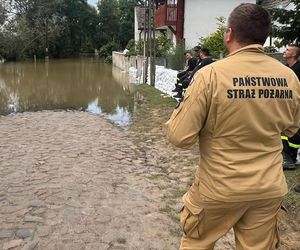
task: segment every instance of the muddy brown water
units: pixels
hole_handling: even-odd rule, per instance
[[[35,63],[32,61],[0,64],[0,115],[28,111],[55,110],[81,110],[104,115],[109,119],[121,125],[129,125],[134,107],[133,85],[129,84],[129,80],[127,74],[105,63],[94,57],[84,57],[75,59],[52,60],[46,61],[42,60]]]

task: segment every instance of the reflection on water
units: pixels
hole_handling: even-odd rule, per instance
[[[127,74],[117,69],[112,69],[111,65],[104,64],[93,58],[81,58],[79,59],[57,60],[43,61],[35,63],[31,62],[9,63],[0,65],[0,115],[5,115],[14,112],[66,109],[84,110],[98,114],[102,114],[121,125],[129,124],[134,106],[133,86],[129,84],[129,80]]]
[[[114,113],[107,116],[109,119],[115,122],[120,125],[124,126],[129,124],[131,117],[131,115],[126,108],[117,106],[117,107]],[[88,104],[88,106],[86,110],[89,112],[97,114],[101,114],[102,112],[101,107],[98,106],[98,98],[95,99],[95,100]]]

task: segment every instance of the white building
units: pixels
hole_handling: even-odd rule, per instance
[[[185,0],[184,17],[184,31],[183,36],[185,39],[186,48],[190,48],[194,46],[199,43],[199,37],[205,37],[217,30],[217,18],[222,16],[227,19],[233,8],[246,1],[240,0],[226,0],[228,1],[220,0]],[[247,0],[247,2],[256,3],[256,0]]]
[[[156,11],[155,16],[156,28],[164,29],[172,33],[173,40],[179,41],[183,40],[187,48],[191,48],[198,44],[201,37],[205,37],[217,30],[217,17],[223,17],[227,18],[233,9],[238,5],[246,1],[244,0],[169,0],[156,0]],[[258,0],[246,0],[250,3],[256,3]]]
[[[231,11],[238,5],[245,2],[259,4],[268,9],[276,7],[283,8],[291,8],[290,0],[225,0],[154,0],[156,5],[155,18],[155,25],[157,29],[165,30],[173,41],[184,41],[187,48],[191,48],[199,43],[199,38],[208,36],[211,33],[215,32],[217,28],[217,17],[223,17],[228,18]],[[269,45],[270,41],[266,41],[266,45]],[[138,40],[138,36],[136,36],[136,40]]]

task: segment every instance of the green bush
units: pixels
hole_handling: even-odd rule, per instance
[[[165,57],[172,51],[173,45],[172,41],[164,34],[160,34],[155,40],[155,51],[156,57]],[[136,42],[133,39],[129,41],[126,47],[129,51],[126,55],[126,56],[130,56],[143,55],[144,53],[144,41],[142,40],[140,40]],[[148,43],[146,47],[148,48]]]
[[[119,45],[114,41],[112,41],[107,44],[101,47],[99,51],[99,56],[103,58],[108,58],[106,57],[111,56],[113,51],[117,51],[119,49]]]
[[[137,41],[137,43],[134,39],[130,39],[132,40],[128,40],[130,41],[128,42],[126,48],[130,51],[125,55],[128,57],[132,56],[143,55],[143,46],[144,42],[141,40]]]
[[[206,37],[201,37],[200,40],[199,45],[202,47],[208,48],[212,57],[218,59],[216,58],[220,58],[220,55],[226,55],[227,53],[223,40],[224,38],[224,34],[226,30],[226,26],[225,23],[226,19],[223,17],[218,17],[217,20],[217,30]]]
[[[107,56],[104,61],[105,63],[112,64],[112,56]]]
[[[183,45],[182,44],[178,44],[172,53],[170,53],[167,57],[167,67],[174,70],[178,70],[183,69],[184,61],[184,54],[185,50]]]
[[[166,57],[172,51],[173,47],[174,46],[172,41],[164,34],[160,34],[156,39],[155,43],[156,47],[156,56],[159,57]]]

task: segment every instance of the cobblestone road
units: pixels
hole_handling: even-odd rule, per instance
[[[127,134],[101,117],[82,112],[40,112],[36,113],[25,113],[0,118],[0,249],[9,249],[16,245],[16,249],[65,249],[75,250],[83,249],[177,249],[178,239],[170,234],[172,223],[168,217],[159,211],[157,204],[154,202],[158,193],[153,191],[157,188],[140,176],[145,170],[144,162],[138,158],[139,150],[128,138]]]

